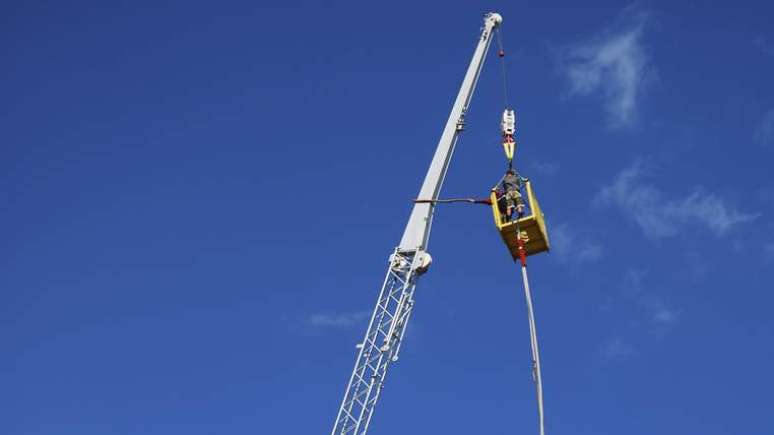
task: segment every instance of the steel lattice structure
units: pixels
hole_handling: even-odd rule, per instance
[[[333,430],[333,434],[361,434],[366,433],[375,406],[379,398],[389,363],[398,360],[398,353],[414,303],[415,278],[418,274],[412,266],[417,252],[401,252],[397,249],[390,258],[389,268],[363,342],[357,345],[360,349],[354,369]]]

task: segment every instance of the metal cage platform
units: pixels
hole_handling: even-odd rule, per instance
[[[527,193],[527,204],[530,214],[526,215],[515,221],[510,221],[505,214],[503,205],[499,203],[496,190],[492,190],[490,196],[495,224],[497,229],[508,248],[514,260],[518,261],[518,236],[523,240],[527,256],[549,251],[550,247],[544,215],[535,196],[530,181],[526,181],[525,185]],[[518,226],[520,234],[517,234],[517,222]]]

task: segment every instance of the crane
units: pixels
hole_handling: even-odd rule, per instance
[[[459,136],[465,125],[465,117],[495,31],[502,22],[502,15],[493,12],[484,15],[484,24],[474,52],[417,198],[426,198],[415,202],[400,242],[388,257],[387,272],[363,340],[357,344],[357,357],[330,435],[361,435],[367,433],[376,405],[380,397],[389,365],[398,360],[407,325],[414,307],[414,295],[418,279],[427,271],[433,261],[427,249],[436,204],[445,201],[438,198]],[[498,198],[493,191],[491,199],[482,201],[492,205],[498,230],[516,259],[547,250],[548,244],[540,208],[531,205],[531,215],[512,222],[504,217],[498,208]],[[515,120],[513,111],[506,109],[503,120],[504,145],[510,166],[513,158]],[[539,380],[539,362],[535,365],[537,348],[532,313],[531,298],[527,287],[528,304],[532,340],[533,362]],[[540,417],[542,435],[542,386],[538,386]],[[522,261],[524,281],[527,286],[526,263]],[[528,185],[529,200],[535,199]],[[528,231],[532,239],[521,238],[527,236]],[[521,231],[520,225],[524,226],[525,231]]]

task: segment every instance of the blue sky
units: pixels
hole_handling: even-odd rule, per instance
[[[0,434],[304,434],[329,432],[391,250],[397,243],[473,49],[484,11],[501,12],[511,95],[519,120],[517,167],[535,183],[555,249],[530,261],[542,355],[548,434],[768,434],[772,432],[774,228],[774,90],[774,36],[771,4],[583,3],[555,3],[539,7],[522,2],[393,2],[287,2],[269,5],[252,2],[5,2],[0,13],[0,221]],[[518,272],[496,234],[487,208],[459,205],[438,210],[430,243],[434,266],[419,282],[416,307],[399,362],[392,366],[370,433],[525,434],[536,430],[527,323]],[[486,64],[443,191],[446,196],[484,195],[504,169],[497,128],[503,101],[495,56]]]

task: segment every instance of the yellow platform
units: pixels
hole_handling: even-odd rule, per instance
[[[526,180],[525,185],[527,193],[527,204],[530,214],[518,219],[518,225],[520,232],[520,236],[524,242],[527,257],[528,256],[549,251],[550,246],[546,228],[544,216],[532,189],[531,182]],[[504,214],[504,209],[502,213],[498,204],[497,192],[493,190],[490,195],[495,223],[498,230],[504,242],[508,248],[514,260],[519,261],[517,238],[516,222],[509,222]]]

